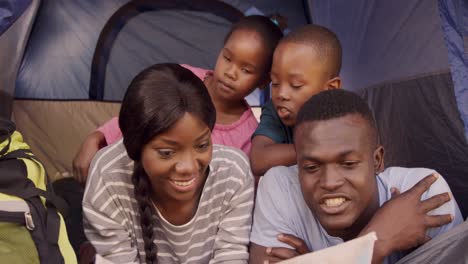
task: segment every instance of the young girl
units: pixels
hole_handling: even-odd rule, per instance
[[[254,195],[253,179],[246,156],[240,151],[230,147],[212,144],[211,133],[215,125],[216,113],[207,91],[201,80],[188,70],[176,64],[157,64],[143,71],[132,81],[123,101],[119,117],[119,124],[123,134],[123,139],[99,152],[93,162],[83,202],[85,233],[96,249],[98,259],[103,258],[114,263],[247,263],[249,236]]]
[[[216,109],[217,115],[216,124],[213,130],[212,137],[214,143],[236,147],[249,154],[251,146],[251,137],[258,124],[250,108],[244,98],[256,88],[266,85],[269,81],[269,73],[271,66],[273,52],[282,35],[280,28],[264,16],[247,16],[235,24],[225,38],[224,46],[219,54],[214,71],[210,71],[183,65],[193,71],[198,77],[204,81]],[[105,145],[110,145],[122,137],[118,125],[118,121],[116,117],[88,136],[74,160],[73,165],[75,178],[83,184],[86,180],[89,165],[96,152]]]

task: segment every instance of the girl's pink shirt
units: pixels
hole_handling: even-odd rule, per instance
[[[212,140],[214,144],[219,144],[234,147],[240,149],[249,156],[251,145],[251,137],[258,125],[258,123],[250,107],[245,101],[248,108],[241,116],[238,120],[230,124],[216,124],[212,132]],[[114,143],[123,137],[118,123],[118,118],[114,117],[96,130],[100,131],[105,137],[106,143],[109,145]],[[200,68],[190,66],[185,64],[180,65],[190,70],[203,81],[207,75],[212,74],[212,71]]]

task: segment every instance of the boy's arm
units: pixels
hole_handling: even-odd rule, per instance
[[[294,147],[292,144],[281,144],[289,141],[286,129],[278,116],[271,100],[262,107],[262,112],[259,124],[252,138],[252,146],[250,154],[250,159],[252,171],[255,176],[263,176],[270,168],[278,166],[290,166],[296,164],[296,155]]]
[[[276,143],[270,138],[266,136],[260,135],[256,135],[252,140],[252,146],[250,154],[250,160],[253,174],[257,176],[263,175],[271,168],[277,166],[291,166],[296,164],[296,154],[295,149],[293,144],[280,144]]]

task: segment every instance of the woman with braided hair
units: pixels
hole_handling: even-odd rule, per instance
[[[212,145],[210,136],[216,120],[215,109],[203,82],[188,70],[176,64],[156,64],[137,75],[130,85],[123,101],[119,117],[119,125],[123,134],[122,140],[101,150],[93,160],[83,202],[85,233],[96,249],[97,260],[102,259],[117,263],[247,263],[249,236],[254,195],[254,184],[248,161],[242,152],[233,148],[219,145]]]

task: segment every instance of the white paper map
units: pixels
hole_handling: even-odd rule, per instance
[[[374,245],[377,238],[375,231],[366,235],[335,246],[300,256],[285,261],[279,262],[283,264],[337,264],[347,263],[352,264],[362,264],[371,263]]]

